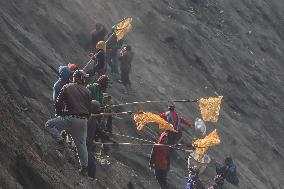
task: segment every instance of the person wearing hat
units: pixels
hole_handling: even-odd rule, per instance
[[[173,132],[169,131],[168,136],[168,141],[169,145],[173,145],[178,143],[177,142],[181,139],[182,135],[182,131],[181,124],[184,124],[190,127],[192,126],[190,121],[189,121],[181,116],[179,116],[177,112],[175,110],[175,105],[173,104],[169,104],[168,109],[169,110],[160,114],[160,115],[164,120],[173,125],[174,129],[178,132]],[[175,149],[171,148],[170,151],[170,156],[174,161],[177,157],[177,153]]]
[[[108,88],[109,81],[109,77],[106,75],[101,75],[97,80],[95,83],[92,83],[87,85],[87,89],[89,89],[92,95],[92,100],[94,100],[98,101],[101,105],[102,107],[103,103],[103,93],[105,93],[107,88]]]
[[[69,67],[65,66],[60,66],[58,71],[59,79],[54,83],[53,90],[53,101],[55,102],[61,90],[64,85],[69,83],[69,78],[72,74],[72,73]]]
[[[84,86],[85,80],[88,75],[82,70],[76,70],[73,75],[73,82],[63,86],[55,104],[56,112],[57,117],[53,119],[48,120],[45,125],[47,130],[56,141],[58,143],[58,147],[60,148],[64,147],[64,140],[60,134],[64,130],[69,134],[71,134],[77,148],[81,167],[80,172],[82,175],[87,176],[88,172],[88,154],[86,145],[87,129],[87,120],[91,113],[91,94],[89,90]]]
[[[110,139],[109,135],[111,135],[112,129],[112,116],[103,116],[101,117],[92,117],[88,122],[88,142],[91,143],[94,139],[96,140],[101,139],[102,142],[109,141]],[[103,75],[99,77],[99,79],[95,82],[97,83],[88,84],[87,87],[90,91],[92,95],[92,97],[93,103],[97,102],[96,103],[100,108],[99,112],[92,112],[95,113],[110,112],[109,106],[110,96],[106,95],[105,94],[105,93],[108,87],[109,81],[109,79],[107,75]],[[108,151],[107,147],[104,147],[106,153]],[[95,109],[98,110],[98,108]]]
[[[175,144],[181,139],[182,135],[182,129],[181,124],[184,124],[190,127],[192,126],[191,122],[186,119],[183,117],[178,115],[178,114],[175,110],[175,106],[174,104],[170,104],[168,107],[168,111],[161,113],[160,116],[161,117],[168,122],[173,125],[176,131],[177,131],[176,133],[172,132],[169,133],[169,144],[171,145]]]
[[[97,53],[91,57],[94,62],[94,66],[92,75],[96,75],[95,76],[97,80],[100,76],[105,74],[106,72],[105,55],[105,50],[104,52],[105,46],[105,41],[99,41],[96,46],[96,49]]]

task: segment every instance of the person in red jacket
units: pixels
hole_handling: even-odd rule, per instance
[[[167,181],[167,174],[169,170],[170,165],[169,152],[169,146],[166,146],[154,145],[152,151],[150,161],[150,167],[154,169],[155,169],[155,176],[161,188],[162,189],[166,189],[168,188]],[[168,145],[168,131],[164,131],[160,136],[156,144],[163,144]]]
[[[181,116],[178,115],[175,110],[175,106],[173,105],[169,105],[168,110],[168,111],[161,113],[160,116],[161,117],[168,122],[172,124],[177,132],[178,133],[170,132],[169,131],[168,141],[169,139],[169,144],[171,145],[175,144],[181,139],[182,135],[182,129],[181,124],[184,124],[190,127],[192,126],[191,122]]]

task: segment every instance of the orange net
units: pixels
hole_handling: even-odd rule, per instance
[[[220,108],[223,96],[220,96],[216,97],[202,98],[198,100],[199,106],[203,120],[209,122],[217,122],[219,117]]]
[[[209,147],[217,145],[221,143],[221,142],[216,129],[213,131],[208,135],[202,139],[199,139],[193,142],[193,146],[197,148],[196,149],[195,151],[199,158],[198,159],[203,157],[205,153],[208,149]]]
[[[135,121],[137,126],[137,130],[142,130],[148,122],[149,123],[158,123],[159,125],[159,129],[162,130],[167,130],[171,131],[176,132],[172,124],[169,123],[162,118],[160,116],[150,112],[140,112],[142,113],[138,113],[134,114],[134,121]]]

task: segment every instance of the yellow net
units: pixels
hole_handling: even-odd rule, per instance
[[[217,122],[219,117],[220,107],[222,100],[223,96],[220,96],[216,97],[202,98],[198,100],[199,106],[203,120],[209,122]]]
[[[125,18],[113,27],[118,41],[124,38],[125,35],[129,32],[132,27],[132,19],[131,17],[127,17]]]
[[[193,146],[197,148],[196,149],[195,151],[198,157],[198,159],[201,159],[204,155],[206,151],[207,151],[209,147],[217,145],[221,143],[221,142],[216,129],[213,131],[208,135],[202,139],[199,139],[193,142]]]
[[[159,129],[162,130],[167,130],[171,131],[176,132],[172,124],[169,123],[162,118],[160,116],[150,112],[140,112],[142,113],[138,113],[134,114],[134,121],[135,121],[137,126],[137,130],[142,130],[148,122],[149,123],[158,123],[159,125]]]

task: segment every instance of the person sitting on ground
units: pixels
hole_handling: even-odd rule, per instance
[[[76,146],[78,152],[81,168],[79,172],[86,177],[88,173],[88,154],[86,145],[87,127],[87,119],[89,118],[91,111],[91,94],[89,90],[84,86],[85,78],[89,76],[82,70],[77,70],[73,75],[73,82],[63,86],[55,104],[57,117],[53,119],[48,120],[45,125],[48,131],[57,142],[59,151],[64,147],[64,140],[60,134],[61,131],[66,130],[68,134],[71,134]]]
[[[121,49],[119,59],[120,63],[121,81],[123,85],[124,85],[127,90],[131,88],[131,84],[129,76],[131,69],[131,64],[133,57],[133,52],[130,45],[127,45]]]
[[[204,185],[203,184],[199,178],[199,170],[197,166],[194,166],[190,168],[190,172],[189,175],[190,175],[187,183],[185,187],[185,189],[205,189]]]
[[[155,176],[161,188],[162,189],[167,189],[168,187],[167,178],[167,174],[169,170],[170,166],[169,150],[169,146],[164,146],[154,145],[151,153],[150,164],[149,166],[155,170]],[[162,133],[156,143],[157,144],[161,144],[168,145],[168,131],[166,131]]]
[[[96,25],[95,23],[95,27],[91,32],[91,36],[92,48],[95,48],[98,42],[100,41],[104,41],[105,38],[107,34],[107,30],[103,24],[99,23],[97,23]]]
[[[71,73],[70,69],[66,66],[60,66],[59,68],[58,75],[59,73],[59,78],[56,82],[53,87],[53,102],[55,102],[63,86],[69,83],[69,78],[71,74]]]

